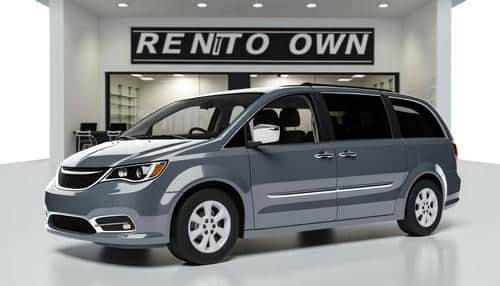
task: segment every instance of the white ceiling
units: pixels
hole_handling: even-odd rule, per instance
[[[71,0],[74,2],[100,16],[123,17],[393,17],[404,16],[421,7],[430,0]],[[390,7],[385,9],[378,8],[377,3],[386,2],[390,3]],[[117,8],[117,2],[125,2],[129,4],[129,8]],[[309,2],[317,3],[317,8],[309,9],[304,6]],[[196,2],[204,2],[209,5],[205,8],[196,8]],[[252,8],[252,3],[257,2],[264,4],[264,8]]]

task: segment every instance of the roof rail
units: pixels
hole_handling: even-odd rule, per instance
[[[302,86],[322,86],[329,87],[348,88],[355,88],[362,89],[379,91],[390,92],[394,92],[394,91],[386,89],[373,88],[365,87],[350,86],[340,85],[331,84],[317,83],[305,82],[299,85]]]

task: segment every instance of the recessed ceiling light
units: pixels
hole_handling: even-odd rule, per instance
[[[172,75],[175,77],[183,77],[184,75],[185,74],[181,74],[177,73]]]
[[[253,3],[252,6],[254,8],[262,8],[263,6],[263,4],[261,3]]]
[[[143,75],[141,74],[130,74],[131,76],[141,78],[139,77],[143,77]]]
[[[283,78],[287,78],[288,76],[288,74],[279,74],[279,77]]]
[[[352,81],[352,78],[340,78],[336,80],[339,82],[348,82]]]
[[[307,3],[306,6],[308,8],[316,8],[317,6],[317,4],[315,3]]]
[[[255,78],[259,75],[255,74],[250,74],[250,75],[251,78]]]
[[[146,81],[151,81],[155,79],[152,77],[142,77],[139,79]]]
[[[121,8],[126,8],[130,5],[129,4],[124,2],[121,2],[117,3],[117,6]]]
[[[379,3],[378,6],[380,8],[388,8],[389,7],[389,3]]]
[[[355,74],[351,77],[354,78],[363,78],[367,76],[364,74]]]
[[[199,2],[198,4],[197,2],[197,7],[202,8],[204,8],[208,6],[208,4],[203,2]]]

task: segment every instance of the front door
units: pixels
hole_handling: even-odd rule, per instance
[[[400,138],[393,138],[389,118],[382,97],[375,94],[348,94],[328,93],[324,92],[320,94],[328,108],[329,116],[334,132],[334,140],[332,145],[336,152],[338,182],[337,187],[338,210],[337,215],[337,220],[341,220],[389,215],[394,213],[396,201],[400,193],[399,189],[405,176],[405,150]]]
[[[270,124],[277,125],[281,128],[280,141],[274,144],[264,145],[249,150],[252,184],[252,192],[254,207],[256,228],[264,228],[297,225],[331,221],[335,220],[337,211],[336,192],[336,168],[335,151],[330,143],[319,143],[319,132],[313,106],[309,95],[289,95],[281,98],[273,102],[257,113],[251,124]]]

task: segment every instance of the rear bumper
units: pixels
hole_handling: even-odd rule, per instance
[[[447,185],[447,194],[446,199],[444,203],[445,209],[455,206],[459,202],[460,198],[460,194],[461,180],[457,173],[456,172],[446,173],[448,187]]]

